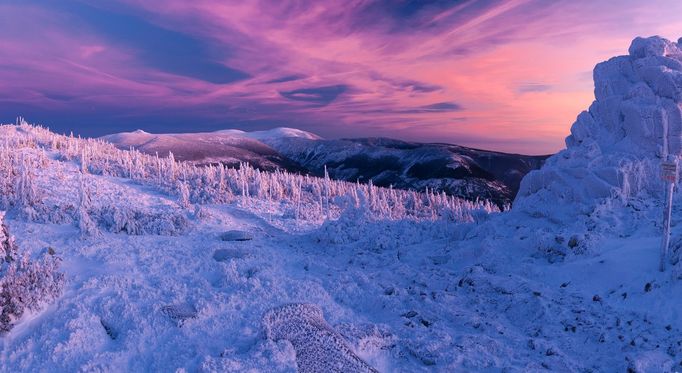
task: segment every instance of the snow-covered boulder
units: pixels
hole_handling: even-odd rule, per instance
[[[270,339],[275,341],[286,340],[292,344],[296,353],[298,372],[378,372],[356,355],[348,346],[341,335],[334,330],[324,319],[322,311],[318,306],[311,304],[289,304],[268,311],[263,318],[263,323],[266,335]]]
[[[249,232],[237,230],[231,230],[225,232],[221,234],[220,239],[223,241],[248,241],[253,239],[253,237]]]
[[[513,209],[529,212],[538,216],[550,216],[556,218],[562,213],[570,215],[591,213],[599,202],[605,199],[618,198],[624,201],[636,196],[661,194],[663,189],[659,176],[661,161],[669,155],[679,157],[682,151],[682,53],[680,44],[656,36],[647,38],[636,38],[629,49],[629,55],[616,57],[598,64],[594,70],[595,100],[588,110],[579,114],[566,141],[566,148],[548,159],[541,169],[530,173],[523,179]]]
[[[214,252],[213,257],[215,261],[221,262],[245,258],[249,255],[246,251],[233,248],[227,248],[223,249],[219,249]]]

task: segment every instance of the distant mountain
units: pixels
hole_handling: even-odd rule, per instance
[[[367,182],[371,180],[375,185],[382,186],[392,185],[396,188],[422,190],[427,188],[471,199],[484,198],[500,203],[508,203],[512,201],[519,187],[521,179],[530,171],[540,167],[548,156],[529,156],[480,150],[447,144],[408,142],[384,138],[370,138],[331,140],[313,140],[302,138],[278,138],[266,140],[267,144],[312,173],[319,175],[323,173],[325,165],[332,178],[353,181]]]
[[[288,136],[310,139],[320,139],[316,135],[293,129],[280,128],[268,131],[245,132],[238,130],[225,130],[206,133],[153,134],[140,130],[103,136],[102,139],[112,143],[123,150],[131,147],[148,154],[156,154],[166,157],[171,151],[176,159],[194,162],[200,164],[221,163],[231,166],[238,166],[240,162],[247,162],[253,166],[264,170],[271,171],[278,169],[284,169],[295,172],[307,172],[289,159],[281,155],[278,151],[261,141]]]
[[[155,134],[139,131],[109,135],[102,138],[121,148],[133,147],[146,153],[166,156],[170,150],[177,159],[204,164],[220,162],[233,166],[244,161],[264,170],[272,170],[277,168],[319,176],[323,175],[325,165],[331,178],[350,181],[371,182],[379,186],[391,186],[401,189],[423,190],[427,188],[470,199],[483,198],[492,200],[500,204],[510,203],[517,193],[521,179],[530,171],[541,167],[547,156],[530,156],[486,151],[448,144],[408,142],[384,138],[370,138],[327,140],[308,132],[287,128],[277,128],[272,130],[248,132],[237,130],[225,130],[207,133]]]

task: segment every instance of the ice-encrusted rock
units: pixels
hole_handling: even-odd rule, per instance
[[[235,259],[242,259],[248,256],[248,252],[232,248],[228,248],[224,249],[218,249],[214,252],[213,256],[214,260],[219,262],[228,261]]]
[[[245,241],[252,240],[253,236],[248,232],[236,230],[225,231],[222,235],[221,233],[220,239],[223,241]]]
[[[263,324],[267,338],[275,341],[286,340],[292,344],[296,353],[297,370],[302,373],[309,372],[378,372],[356,355],[348,346],[341,335],[337,332],[325,321],[322,310],[318,306],[311,304],[289,304],[267,311],[263,318]]]
[[[579,114],[566,141],[566,148],[548,159],[540,170],[530,172],[523,180],[514,204],[514,209],[548,216],[557,214],[557,205],[572,206],[563,212],[589,214],[600,200],[616,197],[624,200],[639,194],[658,195],[664,190],[659,179],[660,163],[668,154],[678,158],[682,152],[682,55],[681,45],[656,36],[647,38],[639,37],[633,40],[627,56],[619,56],[598,64],[594,70],[595,100],[588,110]]]

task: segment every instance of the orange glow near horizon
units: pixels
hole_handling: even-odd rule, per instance
[[[58,130],[94,135],[140,128],[158,132],[173,132],[235,128],[248,130],[280,126],[295,127],[329,137],[383,136],[416,141],[443,142],[507,152],[546,154],[560,150],[576,116],[594,100],[591,72],[595,64],[613,56],[625,54],[632,38],[657,34],[670,38],[681,28],[682,3],[670,0],[638,1],[555,1],[523,0],[480,2],[334,0],[322,2],[290,2],[260,1],[231,3],[216,0],[168,1],[164,9],[148,0],[122,0],[104,3],[86,0],[67,5],[32,1],[0,5],[0,85],[1,119],[7,120],[18,114],[40,121]],[[24,19],[34,22],[27,31]]]

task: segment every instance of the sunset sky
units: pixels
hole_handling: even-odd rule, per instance
[[[92,136],[141,128],[151,132],[184,132],[238,128],[248,130],[285,126],[308,130],[327,138],[381,136],[420,141],[445,142],[500,151],[540,154],[559,151],[577,114],[588,107],[593,98],[591,70],[597,62],[625,53],[634,36],[660,35],[675,41],[682,33],[682,0],[633,1],[545,0],[472,1],[380,1],[358,0],[294,1],[156,0],[79,1],[0,0],[0,122],[11,122],[18,114],[56,130]]]

